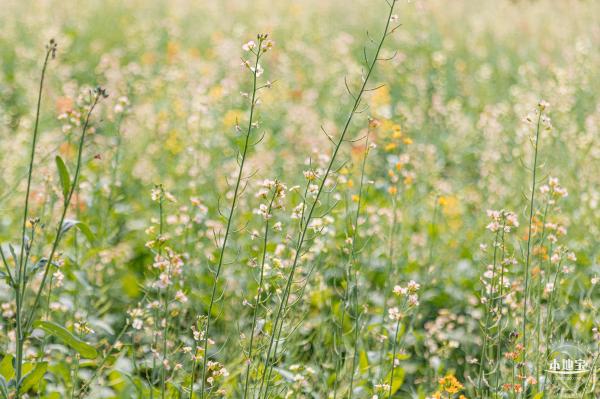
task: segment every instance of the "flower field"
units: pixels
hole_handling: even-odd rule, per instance
[[[307,0],[103,1],[3,0],[0,15],[0,399],[121,398],[530,399],[598,397],[597,374],[600,369],[600,245],[600,3],[592,1],[512,0]]]

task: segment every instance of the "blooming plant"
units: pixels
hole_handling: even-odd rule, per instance
[[[0,371],[0,399],[154,399],[271,398],[382,399],[536,399],[560,397],[598,397],[600,252],[596,243],[600,230],[600,69],[599,2],[427,0],[165,1],[138,2],[5,0],[0,8]]]

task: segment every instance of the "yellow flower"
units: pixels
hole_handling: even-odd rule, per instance
[[[455,394],[459,392],[459,391],[463,389],[463,385],[458,381],[454,375],[449,374],[439,379],[439,384],[441,390],[451,394]]]
[[[371,98],[371,106],[374,108],[378,108],[378,107],[390,104],[391,100],[390,92],[388,86],[383,86],[378,90],[374,92]]]
[[[397,144],[395,143],[389,143],[384,147],[385,151],[389,152],[392,151],[397,148]]]

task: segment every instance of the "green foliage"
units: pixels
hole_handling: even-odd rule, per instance
[[[91,345],[79,339],[72,333],[63,327],[55,323],[46,321],[38,321],[33,323],[33,327],[40,329],[51,335],[80,354],[83,357],[89,359],[95,359],[98,355],[97,350]]]

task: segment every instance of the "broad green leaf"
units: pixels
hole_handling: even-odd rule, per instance
[[[402,385],[404,381],[405,371],[404,369],[400,367],[396,367],[394,373],[394,379],[393,383],[391,387],[391,393],[392,395],[396,393],[400,388]],[[387,375],[385,379],[385,380],[388,384],[391,379],[391,370]]]
[[[94,234],[88,225],[82,222],[78,222],[75,227],[85,236],[88,241],[88,242],[93,243],[94,239]]]
[[[55,337],[79,353],[82,357],[90,359],[96,358],[98,354],[95,348],[89,344],[80,340],[65,328],[55,323],[46,321],[38,321],[33,324],[34,328],[38,328]]]
[[[7,354],[2,360],[0,363],[0,375],[6,379],[7,381],[13,378],[15,374],[15,372],[13,366],[13,356],[9,354]]]
[[[367,351],[361,350],[359,356],[359,366],[361,373],[365,373],[368,369],[369,366],[368,359],[366,352]]]
[[[71,182],[68,170],[64,162],[61,157],[57,155],[55,159],[57,167],[59,174],[61,184],[64,198],[66,202],[66,200],[70,190],[71,186]]]
[[[21,386],[21,392],[27,392],[32,388],[42,379],[46,372],[48,367],[48,362],[40,362],[36,364],[34,369],[24,376]]]
[[[71,219],[66,219],[63,223],[61,230],[61,234],[65,234],[67,232],[72,228],[75,227],[81,232],[85,235],[86,239],[92,244],[94,240],[94,234],[91,230],[88,225],[80,221]]]

